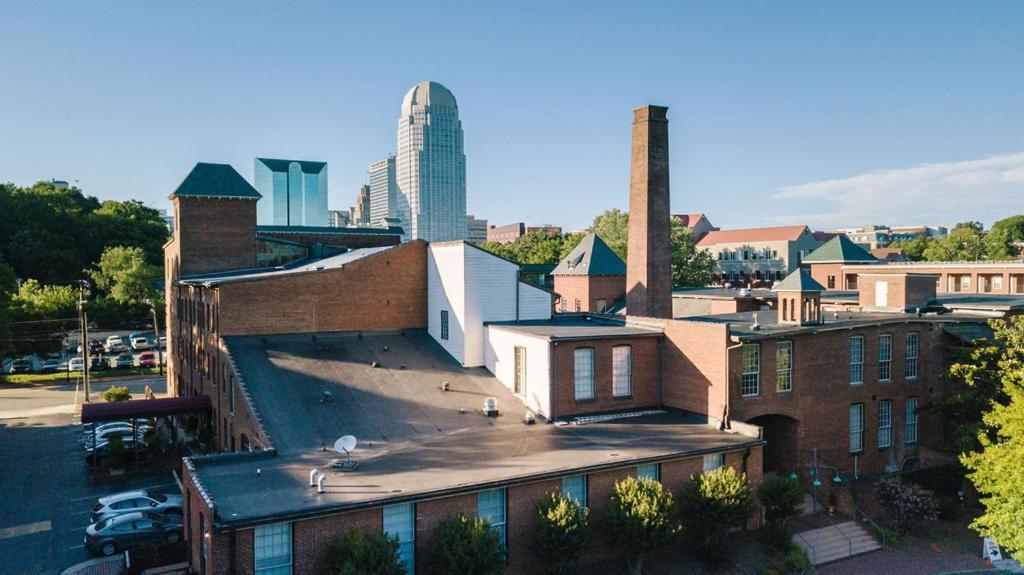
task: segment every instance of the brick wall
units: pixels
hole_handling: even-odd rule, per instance
[[[556,311],[576,312],[575,302],[579,299],[581,312],[599,312],[598,299],[605,300],[606,308],[610,307],[625,294],[625,276],[592,276],[570,275],[556,275],[553,288],[560,298],[556,303]]]
[[[180,262],[180,276],[228,270],[251,268],[255,266],[256,256],[256,201],[249,199],[190,198],[174,198],[176,230],[172,241],[176,243]]]
[[[664,334],[661,349],[662,401],[664,405],[697,413],[708,414],[711,418],[720,419],[724,414],[726,386],[726,348],[729,344],[726,324],[680,320],[661,320],[629,316],[630,321],[647,322],[664,327]]]
[[[328,572],[328,566],[325,561],[328,548],[343,532],[352,529],[374,532],[381,532],[383,528],[382,508],[377,508],[352,512],[295,522],[293,524],[293,575],[317,575]]]
[[[416,507],[415,543],[416,567],[417,572],[425,572],[426,564],[424,560],[428,552],[430,539],[434,530],[439,523],[459,513],[463,514],[469,517],[475,517],[477,512],[477,495],[473,493],[438,499],[417,502]]]
[[[507,573],[535,573],[543,571],[544,566],[531,551],[534,533],[534,525],[537,504],[549,493],[560,491],[561,482],[555,479],[513,486],[506,491],[506,507],[507,511],[506,536],[507,549],[509,561]]]
[[[342,227],[336,232],[327,233],[323,232],[279,231],[269,231],[265,229],[259,229],[259,236],[296,242],[308,246],[319,244],[342,248],[357,248],[396,245],[400,243],[401,235],[394,233],[356,233],[346,232]]]
[[[661,404],[659,389],[659,346],[657,337],[630,338],[556,342],[552,346],[553,381],[555,388],[555,401],[552,411],[555,417],[560,418],[583,414],[657,406]],[[594,348],[594,380],[595,400],[575,401],[575,373],[574,350],[579,348]],[[631,346],[632,376],[632,395],[625,397],[614,397],[612,383],[612,349],[620,345]]]

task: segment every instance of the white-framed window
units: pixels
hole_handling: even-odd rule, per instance
[[[991,285],[992,291],[1001,291],[1003,288],[1002,275],[996,275],[991,277]]]
[[[619,345],[612,348],[613,370],[612,376],[613,384],[613,395],[616,397],[627,397],[632,394],[631,361],[631,346],[627,345]]]
[[[878,446],[881,448],[890,447],[892,444],[892,425],[891,400],[883,400],[879,402],[878,417]]]
[[[852,404],[849,408],[849,452],[856,453],[863,451],[863,427],[864,423],[863,412],[863,403]]]
[[[563,477],[561,491],[563,496],[567,498],[575,500],[581,507],[586,507],[588,503],[587,498],[587,476],[584,474]]]
[[[652,463],[648,464],[642,464],[637,466],[636,471],[636,475],[637,479],[650,479],[660,481],[660,469],[658,463]]]
[[[713,453],[703,455],[703,471],[711,471],[724,466],[724,453]]]
[[[878,381],[891,381],[891,376],[892,339],[892,335],[879,335],[878,377]]]
[[[863,336],[852,336],[849,341],[849,384],[859,384],[863,383],[863,362],[864,356],[863,352],[864,344],[864,340]]]
[[[791,391],[793,382],[792,377],[793,341],[780,341],[776,343],[776,392],[787,392]]]
[[[905,405],[905,443],[912,444],[918,442],[918,424],[917,426],[918,416],[917,411],[918,401],[918,397],[907,397]]]
[[[415,504],[411,503],[388,505],[383,507],[383,531],[386,536],[396,538],[399,544],[399,558],[405,568],[407,574],[412,575],[415,571]]]
[[[741,394],[745,396],[759,395],[759,368],[760,364],[759,357],[760,348],[759,344],[746,344],[741,347],[742,368],[741,385]]]
[[[504,547],[506,539],[505,537],[506,517],[506,493],[504,488],[496,489],[478,492],[478,516],[483,519],[487,520],[495,530],[499,532],[501,544]]]
[[[918,333],[914,332],[906,333],[906,347],[905,370],[905,377],[909,379],[917,378],[918,374]]]
[[[254,540],[253,544],[254,556],[254,572],[259,575],[290,575],[292,571],[292,523],[277,523],[275,524],[259,526],[254,529]]]
[[[449,339],[449,314],[447,310],[440,310],[440,329],[441,339],[445,340]]]
[[[594,348],[578,348],[574,350],[574,379],[575,397],[576,401],[590,400],[594,399]]]

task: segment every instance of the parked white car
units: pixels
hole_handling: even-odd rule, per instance
[[[85,362],[84,358],[80,357],[74,357],[69,360],[68,365],[68,371],[83,371],[85,367]]]
[[[151,346],[149,340],[144,336],[138,336],[131,339],[131,345],[134,350],[148,350]]]
[[[105,345],[107,351],[111,353],[118,353],[128,350],[120,335],[112,335],[107,338]]]

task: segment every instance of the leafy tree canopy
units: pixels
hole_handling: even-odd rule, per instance
[[[724,554],[724,542],[730,528],[742,526],[755,511],[755,501],[750,483],[745,474],[739,473],[732,467],[721,467],[693,477],[680,496],[680,506],[684,517],[689,519],[686,530],[689,537],[701,552],[702,558],[712,562],[720,560]]]
[[[160,298],[155,283],[160,279],[161,269],[148,263],[143,249],[139,247],[128,247],[118,246],[105,249],[96,267],[89,272],[97,287],[107,293],[119,303],[142,303],[149,299]]]
[[[498,531],[493,528],[488,521],[480,518],[470,518],[460,513],[455,516],[442,522],[436,527],[428,544],[426,561],[427,573],[435,575],[445,575],[455,573],[470,573],[484,575],[497,575],[503,572],[505,563],[504,551]]]
[[[43,285],[34,279],[30,279],[22,283],[16,295],[11,299],[10,306],[21,319],[62,318],[72,317],[76,316],[79,295],[77,290],[68,285]]]
[[[548,568],[549,572],[557,574],[571,573],[574,565],[584,553],[590,541],[589,510],[579,504],[576,500],[557,493],[551,493],[538,504],[535,516],[534,535],[534,548],[538,556]]]
[[[625,553],[632,572],[636,575],[642,573],[643,561],[652,553],[670,542],[680,531],[675,502],[671,493],[663,487],[660,482],[650,479],[638,479],[633,476],[615,483],[613,495],[606,512],[606,528],[612,539]]]
[[[353,529],[345,532],[328,548],[326,562],[330,575],[403,575],[407,572],[399,557],[399,543],[397,538],[389,537],[379,531],[369,532]]]

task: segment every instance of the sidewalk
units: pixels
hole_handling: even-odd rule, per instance
[[[125,568],[124,559],[122,555],[117,555],[110,557],[106,557],[89,560],[68,568],[61,572],[61,575],[121,575]]]

